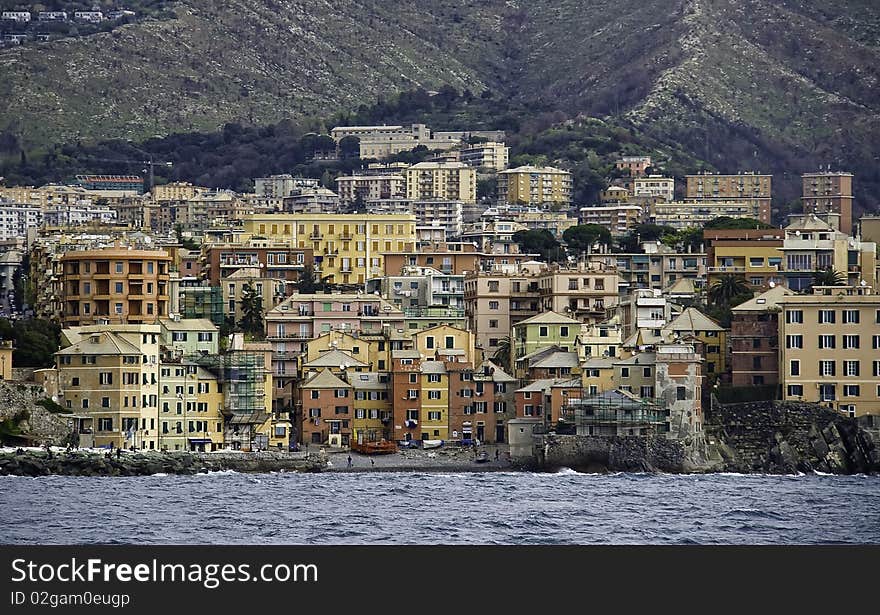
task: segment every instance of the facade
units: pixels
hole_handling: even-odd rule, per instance
[[[549,346],[556,346],[563,351],[575,351],[577,338],[581,328],[581,321],[553,311],[546,311],[513,325],[511,335],[512,351],[515,361]]]
[[[169,265],[172,258],[163,250],[131,249],[118,245],[110,248],[67,252],[61,256],[61,278],[60,282],[62,313],[61,320],[65,326],[84,325],[104,322],[117,324],[132,323],[153,323],[169,315],[170,287]]]
[[[880,363],[877,352],[880,347],[880,298],[870,286],[843,287],[813,287],[812,294],[798,294],[783,296],[777,301],[782,310],[779,316],[780,374],[783,399],[822,403],[850,416],[880,413]]]
[[[450,162],[421,162],[406,169],[406,198],[415,201],[427,201],[436,199],[446,201],[459,201],[469,203],[476,203],[476,170],[462,163]]]
[[[363,286],[368,278],[382,274],[385,253],[415,250],[416,220],[414,215],[295,214],[255,214],[245,217],[243,224],[245,232],[278,242],[289,242],[291,246],[313,250],[316,271],[330,283]]]
[[[780,249],[783,254],[783,265],[786,284],[791,290],[798,291],[806,290],[812,286],[815,272],[830,268],[844,275],[851,286],[860,285],[863,280],[867,286],[874,286],[876,279],[877,257],[876,244],[847,236],[813,214],[809,214],[794,221],[784,229],[785,238]]]
[[[802,210],[804,214],[816,213],[814,214],[834,213],[839,214],[839,225],[837,229],[850,236],[853,232],[852,210],[853,206],[853,176],[850,172],[827,172],[808,173],[802,175]]]
[[[29,205],[7,202],[0,199],[0,241],[9,239],[22,238],[27,236],[27,232],[29,228],[38,228],[43,223],[43,213],[41,208]]]
[[[731,385],[736,386],[760,386],[775,385],[779,383],[779,314],[781,310],[779,300],[795,293],[782,286],[775,286],[744,303],[732,308],[730,340],[731,352]]]
[[[499,203],[541,205],[556,205],[567,206],[571,203],[572,191],[572,177],[570,172],[551,167],[520,166],[516,168],[503,171],[497,174]]]
[[[238,241],[210,242],[203,243],[200,260],[201,266],[200,276],[206,279],[213,285],[219,285],[222,278],[227,277],[237,270],[243,268],[259,268],[265,277],[283,281],[285,285],[285,294],[291,294],[301,273],[306,267],[314,266],[313,250],[309,248],[299,248],[291,246],[289,242],[274,241],[267,239],[251,238]]]
[[[640,224],[645,221],[645,208],[639,205],[618,203],[601,206],[584,207],[580,209],[580,220],[582,224],[595,224],[607,228],[613,236],[620,236],[629,234]]]
[[[201,192],[206,192],[211,189],[199,187],[187,182],[172,182],[167,184],[153,186],[151,190],[153,201],[159,203],[177,201],[184,201],[194,197]]]
[[[727,373],[728,364],[727,330],[722,327],[715,321],[695,308],[688,307],[661,329],[661,333],[667,341],[690,343],[702,357],[704,361],[703,375],[714,381]]]
[[[632,177],[643,176],[652,165],[652,160],[650,156],[624,156],[615,163],[616,169],[629,172]]]
[[[367,174],[357,175],[353,174],[349,176],[340,176],[336,178],[337,193],[341,204],[345,206],[351,206],[359,200],[364,202],[368,200],[401,198],[406,196],[406,177],[402,174]]]
[[[409,151],[421,145],[430,150],[448,150],[459,147],[464,141],[471,137],[479,137],[499,142],[504,139],[504,131],[460,131],[432,132],[425,124],[413,124],[408,126],[395,125],[334,127],[329,133],[338,144],[344,137],[357,137],[359,141],[359,157],[363,159],[381,159],[403,151]]]
[[[740,276],[756,291],[769,290],[771,282],[775,285],[784,284],[782,247],[785,233],[779,229],[754,230],[750,229],[708,229],[703,232],[704,242],[707,252],[707,285],[710,286],[722,276],[728,274]]]
[[[752,173],[741,173],[734,175],[723,175],[706,172],[701,174],[686,176],[686,201],[693,201],[703,203],[736,201],[743,202],[754,215],[749,216],[769,224],[771,223],[771,196],[772,176]]]
[[[462,148],[459,155],[459,160],[463,163],[472,167],[490,169],[494,171],[502,171],[507,168],[509,161],[509,148],[503,143],[495,142],[491,142],[480,143]]]
[[[668,203],[658,202],[651,205],[648,217],[648,222],[659,225],[672,227],[678,230],[703,226],[708,222],[718,217],[741,218],[750,218],[769,223],[769,198],[765,206],[761,199],[743,200],[720,199],[714,200],[673,201]]]
[[[404,275],[391,275],[370,280],[367,287],[367,293],[379,292],[384,299],[405,313],[405,327],[407,331],[417,330],[437,325],[441,323],[462,327],[466,325],[463,294],[464,290],[463,275],[447,274],[432,268],[406,267],[403,271]]]
[[[320,187],[320,180],[309,178],[294,177],[288,174],[280,174],[267,177],[255,178],[254,181],[256,195],[266,197],[277,197],[279,198],[289,196],[303,189],[312,189]]]
[[[243,305],[243,299],[250,288],[260,297],[263,314],[277,306],[286,298],[285,283],[281,280],[266,277],[262,269],[256,268],[242,268],[234,271],[227,277],[222,278],[220,285],[223,295],[224,315],[228,321],[239,324],[244,316]]]
[[[650,175],[646,177],[636,177],[632,183],[633,188],[632,191],[634,197],[638,197],[661,198],[666,201],[671,203],[675,198],[674,190],[675,188],[675,182],[674,178],[667,178],[660,175]]]

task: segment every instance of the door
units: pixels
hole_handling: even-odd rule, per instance
[[[482,443],[485,439],[485,426],[483,425],[478,425],[477,427],[476,438],[478,440]]]
[[[496,426],[496,443],[505,443],[505,428],[503,423],[501,423]]]

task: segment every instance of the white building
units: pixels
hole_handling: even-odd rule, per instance
[[[24,23],[31,21],[31,13],[27,11],[4,11],[0,17],[0,19],[5,20],[9,20]]]
[[[43,219],[46,225],[51,227],[62,226],[81,226],[96,222],[102,224],[114,224],[117,219],[117,212],[107,207],[88,206],[67,204],[55,204],[46,208],[43,213]]]
[[[658,175],[650,175],[646,177],[638,177],[633,180],[633,196],[638,197],[658,197],[670,202],[674,200],[674,194],[675,182],[673,178],[668,178]]]
[[[94,23],[98,23],[104,20],[104,14],[100,11],[75,11],[74,14],[74,19],[81,21],[89,22]]]
[[[492,169],[496,171],[502,171],[508,168],[509,160],[509,148],[504,143],[494,142],[485,142],[462,148],[459,157],[460,162],[472,167]]]
[[[320,187],[320,180],[312,178],[293,177],[289,174],[282,174],[254,179],[255,187],[255,192],[258,196],[273,197],[285,197],[296,193],[297,191],[307,189],[315,189]]]
[[[27,232],[29,228],[37,228],[42,224],[43,218],[43,211],[38,207],[30,205],[0,201],[0,240],[13,239],[27,236]]]

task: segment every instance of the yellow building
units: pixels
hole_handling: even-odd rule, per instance
[[[669,341],[689,341],[693,338],[699,341],[702,348],[702,355],[705,361],[703,372],[708,379],[716,378],[727,371],[727,336],[728,332],[715,321],[695,308],[689,307],[661,329],[661,335]]]
[[[390,367],[390,343],[381,335],[360,335],[356,337],[343,331],[331,330],[308,342],[305,363],[310,363],[334,351],[344,352],[361,362],[371,371],[387,371]],[[340,364],[335,365],[339,368]]]
[[[511,204],[559,204],[566,205],[570,204],[572,195],[572,176],[570,172],[551,167],[522,166],[497,173],[499,202]]]
[[[384,254],[392,252],[414,251],[416,243],[416,217],[411,214],[370,214],[366,215],[346,214],[254,214],[244,217],[244,230],[252,236],[260,236],[271,240],[289,242],[296,247],[313,249],[316,270],[331,283],[340,284],[363,285],[367,278],[384,275]]]
[[[184,201],[193,198],[202,192],[211,192],[209,188],[196,186],[187,182],[172,182],[167,184],[153,186],[151,190],[153,201],[158,203],[161,202]]]
[[[777,302],[782,310],[779,316],[780,379],[783,399],[823,403],[850,416],[880,414],[880,361],[877,354],[880,349],[880,295],[875,294],[870,286],[849,287],[813,287],[813,294],[794,294],[781,297]]]
[[[587,395],[595,395],[616,388],[614,382],[614,358],[591,358],[581,364],[581,382],[582,388]]]
[[[80,434],[80,445],[84,447],[143,447],[143,438],[138,438],[142,418],[146,421],[147,429],[155,430],[155,410],[148,405],[151,400],[142,390],[141,359],[143,355],[140,348],[110,330],[87,333],[55,354],[58,373],[59,404],[80,416],[77,430]],[[147,406],[142,416],[142,405]]]
[[[280,304],[286,297],[284,280],[268,278],[263,269],[254,267],[245,267],[236,270],[227,276],[221,278],[221,286],[224,309],[224,315],[234,323],[240,323],[244,316],[243,307],[243,300],[249,286],[261,299],[262,310],[263,314]]]
[[[436,359],[441,361],[468,362],[475,363],[475,336],[472,332],[447,325],[439,325],[421,330],[413,334],[414,349],[427,359]]]
[[[179,362],[160,364],[160,405],[158,413],[159,430],[158,437],[158,449],[163,450],[215,451],[223,447],[224,428],[222,384],[218,380],[217,374],[195,363],[184,360]]]
[[[420,428],[422,441],[429,440],[449,440],[449,434],[449,375],[442,361],[425,360],[421,362],[421,393]]]
[[[763,291],[770,288],[770,281],[776,285],[784,283],[784,277],[782,272],[784,231],[778,229],[704,229],[704,239],[707,250],[707,283],[709,288],[723,276],[729,274],[740,276],[754,289]]]
[[[348,374],[347,379],[353,390],[352,441],[360,444],[385,439],[392,440],[392,427],[391,423],[392,409],[390,394],[390,374],[381,372],[361,372]]]
[[[406,195],[409,200],[452,200],[472,203],[476,203],[476,187],[477,169],[460,162],[421,162],[406,169]]]

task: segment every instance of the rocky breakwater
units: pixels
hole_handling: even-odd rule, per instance
[[[240,453],[199,453],[177,452],[170,453],[148,452],[124,452],[120,455],[78,450],[67,451],[23,450],[0,452],[0,475],[37,476],[57,475],[78,476],[139,476],[159,474],[191,475],[219,471],[254,472],[288,471],[307,472],[317,472],[326,468],[326,456],[319,454],[268,452]]]
[[[705,425],[710,448],[714,449],[723,459],[723,471],[749,473],[769,473],[786,474],[816,471],[837,474],[880,473],[880,442],[870,417],[848,418],[833,410],[817,404],[796,402],[766,401],[724,405],[716,403]]]
[[[578,471],[595,472],[621,471],[626,472],[660,472],[679,473],[712,471],[713,465],[703,454],[679,441],[659,436],[593,436],[559,435],[550,433],[536,436],[535,454],[533,458],[515,460],[516,465],[525,469],[552,470],[567,467]]]

